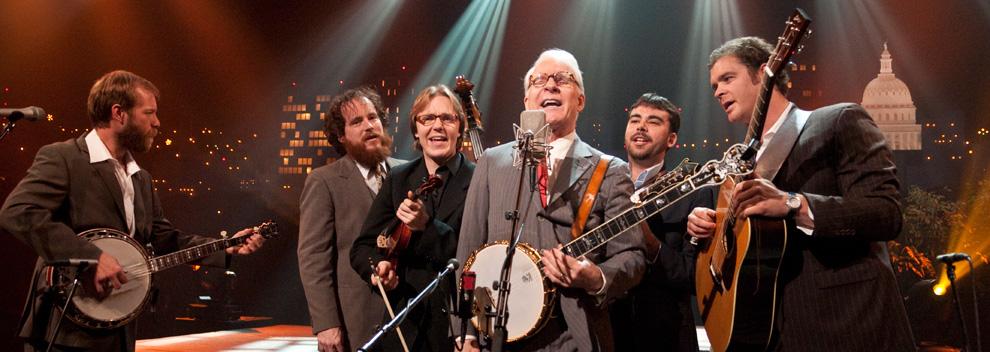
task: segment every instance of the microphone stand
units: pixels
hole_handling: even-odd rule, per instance
[[[955,265],[951,262],[946,262],[946,268],[947,276],[950,282],[950,286],[954,294],[954,302],[957,309],[959,322],[962,328],[963,335],[965,342],[965,351],[971,351],[971,345],[968,333],[960,303],[960,297],[955,284]]]
[[[521,238],[522,225],[518,223],[520,205],[526,168],[521,166],[514,210],[506,213],[506,218],[512,222],[513,233],[517,233],[515,237],[509,244],[506,250],[506,256],[502,266],[499,281],[495,283],[494,287],[498,292],[498,298],[496,304],[495,320],[491,340],[491,352],[502,352],[507,339],[507,321],[508,317],[507,304],[510,291],[510,280],[513,258],[518,244]],[[525,133],[522,145],[523,162],[532,168],[533,164],[532,146],[534,137],[533,133]],[[531,194],[537,182],[531,182]],[[534,172],[530,171],[532,181]]]
[[[77,267],[75,278],[74,277],[64,304],[60,313],[53,332],[45,351],[47,352],[51,352],[54,345],[69,306],[71,302],[77,287],[79,286],[79,278],[88,266],[86,264],[82,264]],[[13,122],[9,123],[13,125]],[[0,135],[1,139],[3,135]]]
[[[3,127],[2,131],[0,131],[0,140],[2,140],[8,133],[12,131],[16,124],[16,119],[9,119],[8,121]]]
[[[382,327],[378,329],[373,337],[357,350],[366,352],[373,347],[380,339],[380,338],[393,329],[405,319],[409,312],[425,298],[433,292],[439,284],[441,279],[453,272],[459,265],[456,260],[452,259],[444,269],[437,275],[435,279],[410,301],[404,309],[397,314],[392,320]]]

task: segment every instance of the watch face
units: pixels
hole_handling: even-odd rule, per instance
[[[799,198],[794,194],[790,194],[787,200],[786,199],[786,204],[789,208],[794,209],[800,208],[801,204],[800,198]]]

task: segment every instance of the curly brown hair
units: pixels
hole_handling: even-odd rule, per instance
[[[339,139],[344,133],[345,120],[341,111],[345,105],[353,100],[363,97],[368,99],[372,104],[382,123],[383,129],[388,127],[388,119],[385,112],[384,105],[380,96],[375,90],[366,86],[348,90],[334,97],[331,101],[324,127],[324,131],[330,143],[341,157],[348,153]]]

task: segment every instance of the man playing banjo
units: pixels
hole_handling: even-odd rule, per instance
[[[551,131],[547,141],[551,148],[546,158],[537,169],[539,189],[530,197],[528,181],[522,192],[518,220],[523,226],[521,241],[539,251],[519,251],[514,258],[526,256],[542,265],[542,270],[531,283],[541,283],[540,273],[556,288],[558,296],[545,315],[545,325],[532,327],[533,332],[510,343],[513,351],[613,351],[607,303],[639,282],[646,268],[641,231],[634,227],[585,256],[577,258],[567,255],[559,249],[562,244],[572,241],[571,226],[576,219],[581,199],[601,159],[606,158],[600,190],[588,217],[586,228],[593,228],[632,206],[629,197],[633,189],[627,165],[619,159],[610,160],[577,137],[576,128],[578,115],[585,107],[584,85],[576,58],[565,50],[553,49],[542,53],[524,78],[524,105],[527,110],[544,110]],[[477,250],[487,244],[513,238],[512,223],[505,214],[513,210],[519,179],[519,170],[513,166],[513,142],[486,150],[479,162],[468,191],[456,258],[464,262]],[[537,315],[542,311],[543,297],[517,297],[514,293],[510,302],[530,304]],[[472,329],[464,350],[478,350],[477,334]],[[510,310],[510,319],[534,312],[514,311]],[[474,261],[471,271],[491,270]],[[523,290],[523,284],[513,282],[512,291]],[[479,271],[479,286],[487,283],[481,280]]]
[[[151,244],[159,255],[209,242],[211,238],[187,234],[175,229],[165,217],[149,173],[138,166],[131,153],[150,151],[160,125],[157,113],[158,90],[150,81],[126,71],[113,71],[98,79],[91,89],[87,105],[94,129],[78,138],[44,146],[38,152],[31,168],[6,200],[0,212],[0,227],[30,246],[40,256],[35,272],[43,270],[46,262],[80,259],[98,260],[98,264],[83,273],[82,288],[75,294],[107,298],[115,290],[142,275],[130,272],[113,256],[75,234],[99,227],[121,232],[143,244]],[[136,336],[133,323],[116,328],[98,329],[83,327],[67,319],[62,324],[55,342],[55,351],[134,351]],[[44,275],[36,275],[28,299],[20,325],[20,336],[26,339],[26,350],[44,350],[59,316],[50,295],[46,294]],[[226,248],[226,254],[250,254],[262,246],[265,239],[248,228],[238,232],[235,237],[251,235],[243,245]],[[203,259],[203,263],[224,265],[227,259],[219,255]]]

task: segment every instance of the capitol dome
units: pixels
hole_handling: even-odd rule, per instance
[[[892,59],[885,42],[881,58],[881,67],[878,76],[869,83],[864,90],[862,104],[884,135],[888,145],[894,150],[921,150],[921,125],[916,123],[916,109],[907,85],[895,76],[892,70]]]
[[[884,49],[881,55],[881,70],[877,77],[870,82],[866,87],[863,94],[862,105],[866,107],[915,107],[908,87],[904,82],[897,78],[892,71],[892,60],[886,44],[884,44]]]

